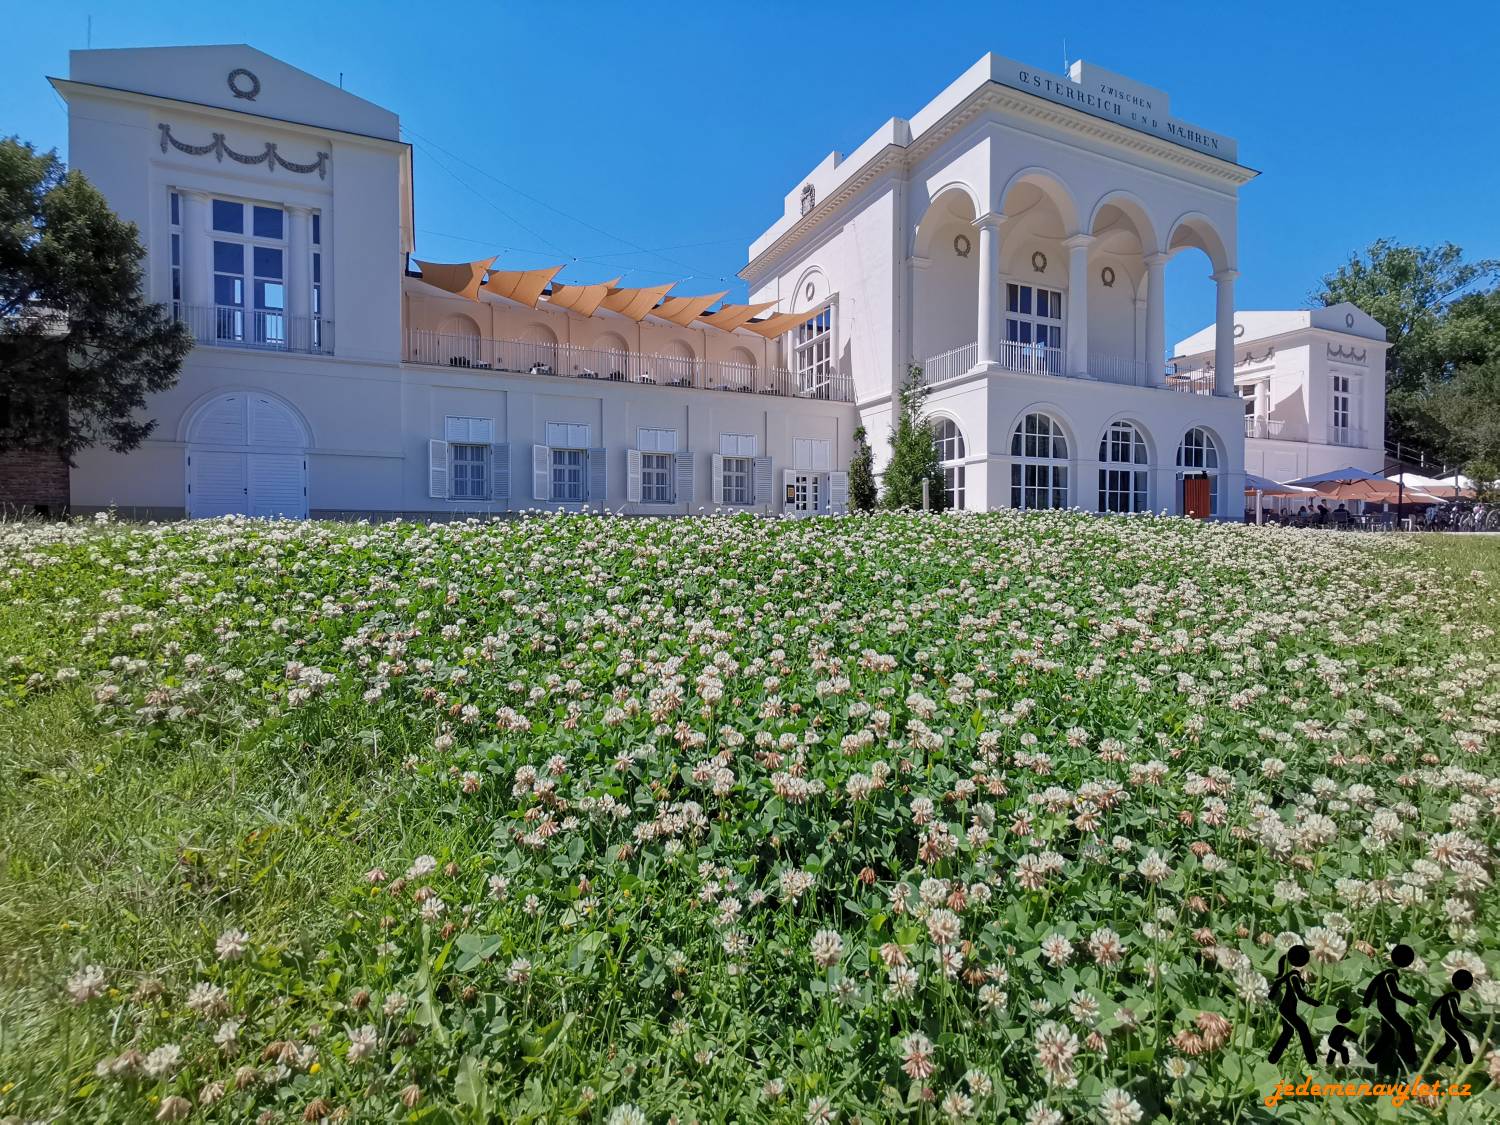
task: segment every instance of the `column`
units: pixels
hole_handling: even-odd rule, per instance
[[[1088,306],[1088,249],[1094,239],[1091,235],[1079,233],[1063,241],[1062,245],[1069,250],[1068,297],[1065,325],[1066,371],[1069,376],[1089,379]]]
[[[211,337],[214,322],[213,303],[212,240],[210,230],[210,197],[203,192],[179,190],[181,233],[182,300],[187,309],[184,319],[200,339]]]
[[[974,225],[979,230],[979,272],[977,317],[977,362],[979,366],[998,367],[1000,354],[1001,292],[998,274],[1000,251],[1000,226],[1005,216],[990,212],[975,220]]]
[[[1231,396],[1235,394],[1234,373],[1234,280],[1238,275],[1236,270],[1224,269],[1213,273],[1212,278],[1216,284],[1215,379],[1215,394],[1221,396]]]
[[[1157,253],[1146,256],[1145,261],[1147,272],[1146,368],[1145,386],[1160,387],[1165,384],[1165,332],[1164,273],[1168,255]]]
[[[312,343],[311,320],[311,208],[299,205],[287,205],[286,210],[289,224],[288,235],[288,259],[284,265],[286,286],[285,295],[288,346],[295,351],[307,350]]]

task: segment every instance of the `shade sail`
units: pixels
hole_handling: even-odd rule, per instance
[[[759,320],[749,320],[741,326],[769,339],[773,339],[808,321],[820,313],[823,309],[819,308],[804,312],[794,313],[776,313]]]
[[[559,266],[528,270],[508,271],[491,271],[482,292],[511,300],[535,309],[543,291],[564,266]]]
[[[603,300],[603,307],[637,321],[643,320],[674,286],[676,282],[663,285],[641,288],[611,288]]]
[[[745,325],[754,317],[775,305],[775,300],[752,304],[726,304],[711,313],[703,313],[699,315],[699,322],[727,332],[732,332]]]
[[[726,296],[727,290],[716,294],[692,297],[668,297],[663,299],[660,304],[651,310],[651,315],[686,328],[711,305]]]
[[[465,263],[430,263],[416,259],[416,264],[420,268],[423,282],[477,302],[480,283],[486,272],[496,259],[492,256],[490,259]]]
[[[621,278],[618,277],[607,282],[585,285],[563,284],[554,284],[548,298],[549,304],[571,311],[582,316],[593,316],[604,299]]]

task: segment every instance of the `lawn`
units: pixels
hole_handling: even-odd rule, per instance
[[[538,518],[491,524],[7,524],[0,538],[0,1120],[160,1120],[1015,1121],[1262,1121],[1277,1080],[1376,1081],[1367,1052],[1380,1022],[1361,994],[1400,941],[1417,955],[1400,976],[1425,1074],[1472,1095],[1283,1102],[1277,1115],[1298,1120],[1391,1120],[1424,1103],[1452,1122],[1500,1114],[1499,1054],[1431,1062],[1444,1038],[1427,1014],[1459,968],[1475,978],[1459,1004],[1480,1039],[1500,1009],[1496,850],[1500,840],[1500,543],[1479,537],[1364,536],[1134,518],[998,514],[815,520]],[[1298,944],[1318,1065],[1266,1056],[1281,1027],[1271,985]],[[1341,1003],[1357,1036],[1348,1067],[1321,1061]]]

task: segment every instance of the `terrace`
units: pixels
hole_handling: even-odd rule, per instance
[[[1087,375],[1070,375],[1067,370],[1064,348],[1001,340],[994,365],[1004,372],[1084,379],[1115,384],[1158,388],[1193,394],[1211,395],[1215,392],[1212,372],[1203,370],[1179,370],[1173,365],[1164,365],[1159,379],[1153,383],[1148,377],[1147,365],[1143,362],[1117,356],[1092,353],[1089,358]],[[978,365],[979,345],[973,342],[927,357],[923,365],[924,379],[930,386],[958,379],[970,373]]]
[[[829,363],[802,371],[678,355],[653,354],[610,348],[592,348],[556,343],[447,334],[413,328],[407,332],[406,359],[409,363],[564,378],[846,402],[853,402],[852,378],[832,371]]]

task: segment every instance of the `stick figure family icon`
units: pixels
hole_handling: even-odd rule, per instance
[[[1414,1073],[1421,1064],[1412,1027],[1399,1010],[1398,1003],[1417,1004],[1417,999],[1401,990],[1398,973],[1413,964],[1416,955],[1409,945],[1398,944],[1390,951],[1391,966],[1376,974],[1363,991],[1362,1007],[1374,1005],[1380,1021],[1378,1033],[1365,1057],[1382,1074]],[[1312,1032],[1298,1010],[1299,1003],[1316,1008],[1320,1003],[1307,993],[1301,971],[1311,959],[1307,948],[1299,944],[1288,950],[1280,960],[1270,993],[1276,1000],[1282,1029],[1267,1058],[1276,1064],[1295,1037],[1309,1066],[1317,1064]],[[1428,1010],[1428,1020],[1438,1022],[1445,1038],[1431,1065],[1440,1066],[1456,1049],[1466,1064],[1473,1061],[1472,1045],[1462,1028],[1470,1022],[1459,1010],[1462,994],[1474,984],[1471,972],[1460,968],[1451,975],[1452,989],[1437,999]],[[1340,1005],[1336,1012],[1338,1024],[1329,1036],[1326,1065],[1350,1063],[1349,1044],[1358,1040],[1349,1024],[1353,1014],[1346,1005]]]

